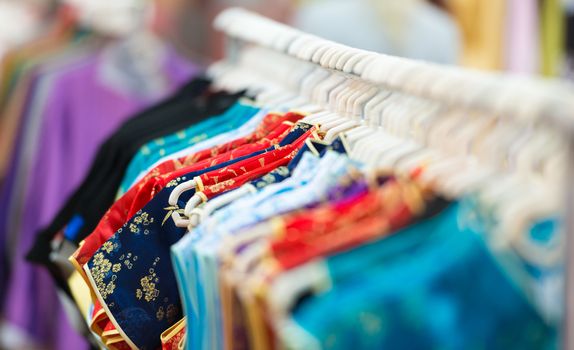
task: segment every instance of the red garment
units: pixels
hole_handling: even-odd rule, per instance
[[[164,332],[161,336],[162,346],[162,350],[179,350],[179,344],[184,341],[186,333],[186,323],[185,318],[175,324],[169,329]]]
[[[255,131],[246,137],[237,139],[230,142],[197,152],[195,154],[178,159],[185,166],[193,164],[218,155],[223,154],[247,144],[254,143],[266,138],[272,139],[271,132],[276,129],[279,124],[286,123],[294,123],[302,119],[302,115],[294,113],[288,113],[284,115],[276,114],[271,114],[267,115]]]
[[[209,199],[224,192],[230,191],[236,189],[249,182],[259,178],[278,168],[279,167],[287,165],[301,148],[303,146],[304,140],[300,143],[298,143],[296,147],[293,147],[289,153],[283,157],[276,160],[272,160],[272,162],[259,168],[245,174],[229,180],[222,185],[220,184],[216,184],[208,187],[202,192],[205,197]],[[311,133],[309,133],[306,137],[311,136]],[[260,163],[265,165],[265,162]]]
[[[383,187],[370,193],[358,196],[349,201],[335,204],[327,204],[312,210],[295,214],[285,219],[281,236],[272,239],[270,246],[274,258],[284,270],[298,266],[315,258],[346,250],[370,240],[381,237],[409,223],[415,215],[404,195],[404,186],[411,186],[392,181],[388,181]]]
[[[269,135],[269,139],[261,140],[254,144],[246,144],[233,150],[177,170],[173,161],[167,162],[154,169],[113,204],[100,221],[94,232],[87,237],[82,245],[74,254],[71,259],[76,261],[79,266],[83,266],[95,253],[99,247],[109,239],[128,220],[146,205],[153,197],[173,180],[183,176],[188,173],[196,171],[265,149],[271,145],[279,143],[292,127],[284,123],[284,120],[277,120],[273,117],[275,128]],[[290,113],[285,116],[288,120],[302,116]]]
[[[262,154],[242,161],[224,168],[206,173],[194,178],[198,184],[198,189],[209,198],[233,188],[236,188],[251,180],[255,179],[268,173],[280,166],[285,165],[289,162],[302,146],[306,139],[310,137],[314,132],[314,128],[312,128],[291,144],[278,148],[273,151]]]
[[[254,143],[249,143],[212,158],[208,158],[189,166],[170,172],[162,173],[156,168],[137,184],[133,187],[109,209],[96,228],[84,241],[71,258],[75,265],[80,270],[100,247],[105,242],[128,220],[146,205],[153,197],[173,180],[188,173],[196,171],[265,149],[272,145],[278,144],[294,127],[289,123],[285,124],[285,120],[299,119],[303,116],[290,113],[284,119],[268,118],[265,129],[270,131],[265,139],[261,139]],[[258,159],[266,159],[275,160],[282,155],[285,159],[295,148],[296,143],[299,149],[305,140],[312,132],[308,132],[305,138],[301,137],[294,143],[273,151],[265,153],[257,157],[257,162],[243,161],[246,167],[252,164],[260,164]],[[117,332],[116,328],[105,313],[101,313],[93,322],[99,328],[109,332]],[[113,344],[119,348],[128,345],[124,342]],[[98,310],[102,308],[97,299],[93,302]],[[81,275],[85,278],[83,270]],[[252,136],[250,140],[256,140]]]

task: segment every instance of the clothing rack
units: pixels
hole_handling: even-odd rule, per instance
[[[240,8],[230,8],[216,17],[215,26],[227,36],[227,60],[236,61],[243,45],[249,44],[263,47],[312,64],[401,93],[440,102],[444,105],[487,113],[533,125],[553,128],[567,140],[566,179],[574,179],[574,86],[560,81],[507,75],[446,66],[381,54],[353,48],[311,35]],[[563,191],[565,195],[564,217],[566,241],[565,248],[565,310],[562,335],[562,348],[574,350],[574,331],[569,330],[574,326],[574,254],[568,254],[574,251],[574,185],[568,183]],[[324,58],[336,51],[343,52],[336,60]]]

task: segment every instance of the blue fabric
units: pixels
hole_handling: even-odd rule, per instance
[[[290,178],[278,183],[271,184],[254,194],[245,196],[217,212],[192,231],[181,241],[172,248],[175,263],[180,265],[175,268],[182,271],[178,275],[180,286],[194,285],[182,294],[189,326],[187,349],[223,349],[221,315],[218,275],[211,272],[217,270],[219,262],[218,250],[225,236],[235,234],[241,230],[277,215],[299,209],[322,200],[330,188],[337,185],[340,179],[347,175],[353,163],[348,157],[335,152],[326,153],[323,159],[306,152]],[[190,310],[194,310],[198,314],[189,314]]]
[[[170,256],[170,247],[182,238],[187,229],[176,227],[170,216],[175,211],[180,211],[195,192],[188,191],[181,194],[178,206],[168,207],[170,194],[180,184],[202,174],[228,166],[235,163],[275,149],[271,147],[266,150],[257,152],[199,171],[189,173],[176,179],[163,189],[105,243],[98,250],[87,264],[87,273],[102,304],[107,306],[117,323],[131,341],[142,350],[155,349],[161,345],[160,334],[181,319],[182,313],[178,287]],[[296,140],[306,132],[308,128],[302,127],[291,131],[282,142],[286,144]]]
[[[333,287],[326,292],[303,299],[293,311],[293,319],[301,331],[287,331],[283,337],[288,342],[307,345],[309,349],[319,346],[328,349],[427,349],[431,348],[452,349],[486,348],[491,349],[548,349],[554,347],[555,331],[544,322],[517,287],[510,282],[485,244],[475,222],[472,230],[459,204],[455,203],[437,217],[407,228],[389,239],[385,239],[326,260],[334,279]],[[367,259],[366,263],[358,263],[357,259]]]
[[[330,145],[310,139],[308,139],[306,143],[299,151],[291,161],[287,167],[280,167],[266,175],[258,179],[254,180],[249,184],[253,185],[256,189],[261,189],[272,184],[281,182],[291,176],[292,172],[299,163],[304,154],[308,152],[318,153],[319,156],[323,157],[327,151],[331,150],[341,154],[348,154],[348,153],[343,144],[342,140],[339,137]]]
[[[141,148],[131,161],[126,171],[120,187],[120,193],[124,193],[133,184],[140,173],[151,166],[156,162],[166,155],[175,153],[192,145],[217,135],[239,127],[259,112],[259,108],[238,102],[221,115],[210,118],[173,134],[162,137],[152,141],[141,147]]]
[[[75,241],[81,229],[85,222],[82,216],[76,214],[76,215],[72,217],[72,218],[68,224],[64,229],[64,235],[67,240],[71,241]]]

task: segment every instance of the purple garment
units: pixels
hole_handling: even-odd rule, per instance
[[[130,95],[125,86],[139,88],[138,84],[124,85],[120,90],[101,77],[103,68],[111,62],[103,52],[75,67],[60,74],[52,87],[42,119],[42,128],[40,132],[33,170],[27,184],[15,264],[12,270],[5,307],[5,316],[8,322],[21,328],[44,345],[59,349],[77,349],[86,348],[85,340],[78,336],[68,323],[63,310],[57,299],[55,286],[45,269],[26,263],[23,258],[33,243],[36,233],[51,221],[65,201],[82,181],[100,144],[127,118],[171,93],[197,73],[198,69],[167,48],[162,71],[164,81],[168,83],[163,90],[152,95],[141,94],[141,90]],[[120,73],[124,67],[116,67]]]
[[[31,69],[29,73],[30,80],[19,122],[16,138],[5,178],[0,189],[0,260],[2,268],[0,268],[0,307],[3,306],[6,281],[7,277],[3,274],[8,271],[12,261],[10,254],[17,234],[13,228],[18,226],[11,226],[13,217],[18,214],[15,210],[19,208],[24,195],[22,189],[30,172],[30,168],[36,148],[35,141],[39,132],[38,124],[41,120],[41,112],[48,96],[52,77],[58,72],[73,68],[76,63],[84,61],[88,57],[95,55],[100,41],[92,41],[81,44],[73,45],[68,49],[48,59],[40,65]]]

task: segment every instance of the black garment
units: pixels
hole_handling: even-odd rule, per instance
[[[69,293],[65,278],[59,268],[50,262],[51,243],[54,238],[75,215],[79,215],[85,220],[75,243],[77,244],[93,231],[101,218],[113,203],[125,172],[132,158],[143,145],[159,137],[170,134],[215,115],[221,114],[235,103],[243,94],[230,94],[223,92],[213,93],[208,90],[211,81],[204,79],[195,79],[170,98],[128,120],[101,146],[84,181],[69,199],[49,226],[38,234],[34,245],[26,257],[28,261],[45,266],[52,272],[60,288]]]
[[[140,146],[154,139],[174,132],[213,115],[219,114],[235,103],[239,96],[222,93],[213,94],[208,91],[211,82],[206,79],[195,79],[184,86],[171,97],[129,119],[111,136],[101,145],[89,171],[83,182],[69,199],[49,226],[37,235],[33,246],[25,258],[29,261],[46,267],[60,290],[60,297],[69,299],[69,305],[74,305],[73,297],[67,283],[67,279],[73,269],[65,260],[71,251],[77,246],[77,242],[70,242],[57,235],[76,213],[84,214],[87,219],[85,227],[80,238],[90,232],[89,227],[95,224],[113,202],[117,189],[129,162]],[[77,326],[93,346],[97,343],[87,327],[83,323]],[[75,309],[77,319],[82,317],[80,310]],[[89,211],[82,210],[84,205],[90,204]],[[53,261],[50,257],[57,257]]]

